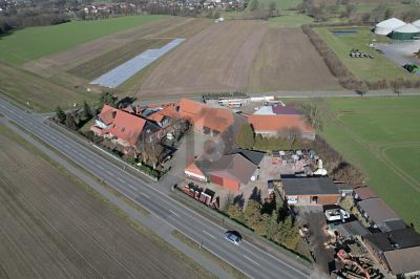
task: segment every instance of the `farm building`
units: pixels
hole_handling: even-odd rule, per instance
[[[214,108],[210,107],[203,103],[198,102],[183,98],[181,99],[176,108],[176,110],[179,114],[181,118],[183,118],[187,120],[193,125],[195,129],[206,134],[214,135],[218,135],[224,132],[233,125],[234,121],[234,117],[231,111],[227,109],[221,108]]]
[[[371,198],[377,198],[377,196],[375,192],[369,187],[359,187],[361,188],[356,188],[354,191],[354,198],[357,200],[365,200]]]
[[[419,28],[414,25],[409,23],[410,24],[406,24],[396,29],[391,33],[390,37],[395,40],[412,40],[420,36],[420,28]]]
[[[138,116],[134,115],[122,110],[116,109],[107,105],[105,105],[95,120],[95,124],[90,129],[97,135],[113,139],[120,145],[124,147],[132,147],[136,146],[141,137],[142,133],[146,128],[152,131],[156,130],[157,126],[150,122]]]
[[[258,165],[262,159],[260,152],[256,152],[245,150],[238,149],[232,153],[222,156],[219,160],[212,162],[205,160],[198,160],[192,163],[184,170],[184,174],[188,177],[192,179],[204,182],[210,182],[224,187],[233,191],[239,191],[241,185],[247,184],[251,181],[255,181],[258,176]]]
[[[335,224],[331,224],[333,230],[337,232],[340,236],[347,239],[348,238],[353,238],[357,236],[365,236],[371,233],[357,220],[355,220],[350,222],[345,223],[341,223],[337,225]]]
[[[412,275],[420,273],[420,261],[412,259],[420,259],[420,235],[411,228],[404,228],[402,229],[384,233],[379,233],[369,234],[362,237],[364,244],[368,250],[376,259],[381,264],[394,275]]]
[[[337,187],[330,178],[326,177],[282,177],[282,182],[283,186],[282,193],[284,197],[289,205],[324,205],[337,204],[340,198],[340,194]]]
[[[296,133],[299,138],[314,140],[315,138],[315,130],[306,122],[304,117],[302,114],[292,107],[287,107],[279,105],[275,105],[271,106],[264,106],[260,108],[252,115],[248,116],[248,120],[257,135],[261,135],[265,137],[288,137],[292,133]]]
[[[177,117],[174,104],[160,106],[128,106],[121,109],[117,109],[109,105],[105,105],[97,116],[94,124],[89,128],[93,133],[98,136],[110,139],[114,143],[121,147],[121,151],[127,154],[132,151],[139,153],[142,146],[147,142],[164,138],[167,134],[172,133],[177,129],[184,129],[179,125],[173,125]]]
[[[375,34],[379,35],[383,35],[385,36],[389,35],[396,29],[405,25],[406,23],[396,18],[391,18],[386,20],[385,20],[378,23],[375,27]]]
[[[377,228],[384,232],[389,232],[393,230],[405,228],[406,226],[400,217],[380,198],[368,198],[357,203],[357,205],[364,217],[370,222],[372,226]]]

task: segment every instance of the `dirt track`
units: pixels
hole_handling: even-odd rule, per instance
[[[203,276],[166,246],[146,233],[139,233],[102,202],[88,193],[70,177],[64,174],[27,147],[19,144],[17,139],[4,136],[11,133],[0,125],[0,161],[2,162],[0,172],[0,241],[0,278],[159,278],[195,278]]]
[[[267,28],[265,22],[253,21],[231,21],[218,24],[214,24],[184,43],[174,51],[164,57],[145,80],[139,91],[138,95],[165,95],[185,93],[241,90],[247,87],[251,67]]]
[[[339,89],[340,87],[336,78],[332,75],[324,62],[305,34],[298,28],[271,28],[266,34],[257,56],[250,77],[250,90],[262,91],[285,90],[302,90],[325,89]]]

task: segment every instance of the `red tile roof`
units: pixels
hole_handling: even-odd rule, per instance
[[[116,115],[117,109],[112,107],[108,105],[104,105],[101,111],[98,116],[98,117],[104,124],[108,125],[112,123],[113,122]]]
[[[160,110],[154,113],[153,113],[147,117],[148,119],[159,123],[166,117],[173,118],[177,118],[177,113],[175,109],[175,104],[170,104],[166,105]]]
[[[136,144],[141,133],[147,121],[139,117],[120,110],[118,110],[114,121],[110,129],[110,133],[116,137],[120,139],[124,140],[131,145],[135,145]]]
[[[290,129],[296,128],[302,132],[313,133],[314,129],[307,123],[302,115],[248,115],[248,121],[253,127],[256,132],[278,132]]]
[[[232,113],[230,110],[222,108],[214,108],[210,107],[205,104],[187,99],[184,98],[180,100],[179,105],[179,113],[181,117],[189,120],[194,125],[198,128],[202,129],[205,127],[222,133],[234,123],[234,118]]]

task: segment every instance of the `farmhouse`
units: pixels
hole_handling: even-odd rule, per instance
[[[258,177],[258,165],[262,159],[261,153],[247,150],[238,149],[233,152],[222,156],[219,160],[212,162],[208,160],[198,160],[190,164],[184,171],[186,176],[192,179],[204,182],[210,182],[219,185],[236,192],[240,190],[241,185],[246,185],[251,181],[255,181]]]
[[[369,198],[356,203],[359,209],[366,219],[370,222],[372,226],[377,228],[384,232],[388,232],[399,229],[405,228],[406,226],[405,224],[397,214],[380,198]]]
[[[291,133],[296,134],[297,137],[310,140],[315,140],[315,130],[310,125],[306,123],[304,116],[295,109],[291,107],[287,107],[279,105],[274,105],[272,106],[266,106],[262,107],[253,114],[248,117],[248,121],[252,126],[256,134],[268,137],[289,137]]]
[[[412,259],[419,259],[420,255],[420,235],[411,228],[406,228],[385,233],[377,233],[366,235],[362,237],[365,245],[368,250],[377,260],[380,263],[394,275],[409,275],[418,274],[420,271],[420,261]]]
[[[213,108],[206,105],[206,104],[183,98],[176,106],[176,110],[179,114],[181,118],[188,120],[194,127],[198,131],[215,136],[225,132],[228,128],[232,126],[234,122],[234,118],[232,113],[230,110],[222,108]]]
[[[283,186],[282,193],[284,197],[289,205],[323,205],[334,204],[338,203],[340,196],[337,186],[333,182],[330,178],[326,177],[296,177],[282,176],[282,182]]]
[[[95,124],[89,129],[97,135],[112,139],[121,146],[125,148],[136,148],[140,141],[145,139],[144,131],[147,131],[148,134],[152,134],[160,128],[157,125],[148,120],[126,111],[114,108],[106,104],[95,120]]]

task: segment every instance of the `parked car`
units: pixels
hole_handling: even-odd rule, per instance
[[[242,238],[240,234],[238,232],[234,231],[229,231],[225,232],[225,239],[232,243],[236,245],[239,245]]]
[[[326,218],[329,222],[338,221],[340,220],[344,222],[345,220],[350,218],[350,213],[340,208],[336,208],[332,209],[329,209],[324,212]]]

